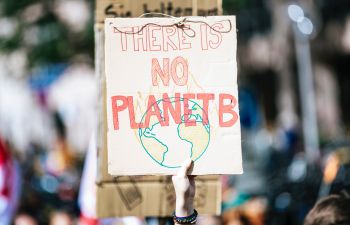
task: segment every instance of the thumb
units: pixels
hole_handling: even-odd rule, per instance
[[[192,162],[191,158],[189,158],[185,160],[178,172],[177,176],[180,177],[185,177],[189,171],[192,165],[193,161]]]

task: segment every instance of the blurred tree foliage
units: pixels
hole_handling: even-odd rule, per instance
[[[90,20],[82,31],[78,32],[73,31],[57,17],[54,10],[55,4],[58,0],[0,0],[0,20],[5,18],[15,22],[15,31],[9,36],[0,36],[0,51],[5,52],[11,52],[17,49],[25,49],[28,55],[28,67],[34,67],[49,63],[66,62],[70,60],[76,55],[87,55],[92,61],[94,49],[93,16],[90,16]],[[271,11],[269,1],[259,0],[223,0],[223,8],[225,14],[237,15],[237,25],[239,33],[238,37],[241,43],[245,42],[253,35],[257,33],[265,33],[270,31],[272,22]],[[315,0],[315,3],[319,6],[323,19],[343,17],[348,14],[350,5],[350,0],[344,0],[330,1],[324,0]],[[43,11],[39,18],[33,21],[26,21],[24,14],[27,9],[32,6],[37,4],[42,5]],[[31,29],[37,31],[38,40],[34,43],[28,43],[25,39],[26,33]],[[90,15],[93,15],[94,0],[83,0],[88,3],[90,10]]]
[[[228,11],[232,11],[246,7],[247,7],[248,3],[249,5],[249,0],[223,0],[223,8]]]
[[[242,43],[245,41],[255,33],[263,33],[268,32],[271,28],[271,15],[270,10],[268,7],[268,1],[258,0],[223,0],[223,4],[224,14],[231,15],[237,15],[237,25],[239,34],[238,37]]]
[[[93,16],[90,15],[90,20],[83,31],[76,33],[71,30],[59,19],[55,13],[55,0],[1,0],[0,5],[0,18],[7,18],[13,21],[17,24],[15,32],[9,37],[0,37],[0,51],[5,52],[11,52],[17,49],[25,49],[28,55],[28,64],[29,68],[51,63],[67,62],[73,58],[73,56],[83,54],[88,56],[92,60],[94,51]],[[264,1],[258,0],[223,0],[223,6],[225,14],[232,14],[237,15],[238,21],[237,21],[240,33],[239,38],[245,40],[256,31],[264,32],[270,28],[270,16]],[[43,14],[36,21],[26,21],[24,14],[27,9],[31,6],[41,4],[43,8]],[[33,28],[37,30],[38,36],[36,43],[27,43],[25,40],[26,31]],[[93,14],[94,0],[85,0],[89,5],[91,15]]]
[[[93,17],[91,16],[86,26],[82,31],[78,32],[73,31],[66,26],[57,16],[54,11],[54,0],[1,0],[0,5],[0,19],[8,19],[12,21],[16,24],[15,32],[11,35],[7,37],[0,37],[0,51],[5,52],[11,52],[17,49],[25,49],[28,55],[28,64],[29,68],[46,64],[51,63],[67,62],[71,60],[74,55],[87,55],[92,61],[94,49],[93,22]],[[42,9],[42,12],[38,19],[31,21],[26,21],[24,14],[25,10],[34,5],[41,5]],[[28,43],[25,39],[26,32],[31,29],[35,30],[38,37],[36,43]],[[93,11],[93,1],[87,1],[91,15]]]

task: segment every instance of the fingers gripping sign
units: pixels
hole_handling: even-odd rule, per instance
[[[188,175],[190,176],[187,175],[192,168],[193,164],[193,160],[192,162],[191,159],[187,159],[179,170],[177,174],[172,177],[172,179],[175,191],[176,197],[176,204],[175,215],[178,217],[185,217],[190,215],[193,214],[194,210],[193,205],[195,194],[195,187],[194,176]]]

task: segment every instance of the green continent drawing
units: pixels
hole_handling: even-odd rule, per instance
[[[195,126],[185,126],[185,116],[181,114],[181,122],[177,124],[169,114],[169,126],[162,126],[156,117],[151,120],[149,126],[146,128],[140,128],[138,134],[143,148],[150,157],[152,159],[161,166],[169,168],[179,168],[184,160],[190,157],[194,161],[198,160],[204,154],[208,147],[210,140],[210,127],[209,122],[204,125],[202,116],[206,115],[202,107],[194,101],[188,99],[188,108],[192,110],[189,116],[188,114],[188,119],[195,122]],[[170,101],[173,106],[179,100],[183,106],[184,98],[169,98],[168,102]],[[161,99],[156,102],[160,110],[164,108],[162,106],[165,100]],[[142,118],[142,122],[144,122],[147,111],[146,111]],[[163,113],[161,110],[161,115],[163,119]]]

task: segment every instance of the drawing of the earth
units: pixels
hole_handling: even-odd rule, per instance
[[[192,110],[189,116],[188,114],[188,120],[195,120],[196,122],[195,126],[186,126],[183,113],[181,116],[181,123],[177,125],[169,112],[169,126],[161,126],[160,122],[156,119],[152,120],[147,128],[140,128],[138,131],[138,135],[143,148],[150,157],[152,159],[161,166],[169,168],[176,168],[180,167],[184,160],[190,157],[194,161],[198,160],[203,155],[207,149],[210,141],[210,127],[209,122],[204,125],[202,116],[206,115],[202,107],[194,101],[190,100],[188,102],[188,108]],[[173,106],[178,100],[183,105],[184,98],[171,98],[166,100],[162,99],[156,102],[160,110],[163,119],[163,114],[162,110],[164,101],[169,101]],[[142,118],[142,122],[144,122],[147,111]]]

